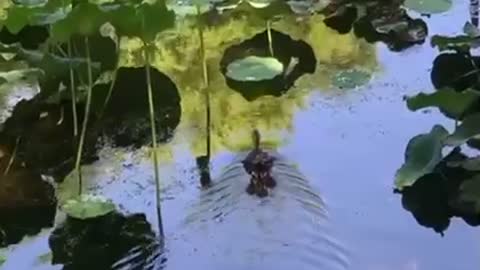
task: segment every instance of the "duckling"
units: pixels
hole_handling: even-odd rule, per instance
[[[243,166],[245,170],[251,177],[249,185],[247,187],[246,192],[251,195],[255,194],[260,197],[264,197],[268,195],[267,188],[273,188],[276,186],[276,182],[271,175],[271,171],[275,158],[271,156],[260,148],[260,132],[256,129],[252,132],[253,138],[253,149],[242,162]]]

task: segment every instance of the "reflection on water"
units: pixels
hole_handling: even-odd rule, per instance
[[[453,218],[443,238],[429,230],[419,226],[409,213],[402,208],[399,196],[392,191],[394,174],[401,163],[406,144],[412,136],[429,130],[433,123],[441,123],[450,129],[453,125],[436,112],[422,114],[409,112],[401,98],[406,95],[433,88],[427,76],[437,52],[426,45],[413,47],[401,53],[393,54],[382,44],[378,45],[378,53],[365,56],[373,47],[365,46],[351,35],[338,35],[320,22],[293,34],[294,23],[280,29],[281,21],[274,28],[306,41],[312,46],[320,65],[316,74],[299,79],[297,88],[280,98],[268,97],[249,103],[227,88],[221,76],[212,76],[213,139],[217,152],[212,158],[212,176],[214,184],[210,190],[199,190],[195,159],[197,152],[203,152],[204,133],[198,123],[203,123],[202,94],[198,91],[201,78],[196,59],[195,35],[188,25],[177,25],[183,31],[166,37],[158,55],[157,66],[174,80],[182,96],[182,122],[169,149],[173,158],[161,166],[163,210],[167,245],[165,269],[244,269],[248,268],[303,269],[400,270],[452,270],[478,270],[479,238],[475,229]],[[126,153],[104,149],[100,161],[85,168],[90,171],[85,190],[112,198],[122,211],[133,213],[144,212],[151,226],[155,229],[154,186],[150,162],[137,156],[141,151]],[[241,149],[250,144],[251,126],[258,127],[267,138],[274,138],[276,130],[287,130],[286,139],[277,150],[283,158],[273,168],[279,184],[270,197],[262,200],[244,193],[248,178],[238,162],[241,158],[222,149]],[[382,70],[368,85],[357,91],[341,92],[329,91],[329,74],[346,67],[361,66],[373,59],[376,54]],[[45,263],[37,264],[38,258],[48,252],[47,237],[43,234],[36,238],[11,247],[4,269],[61,269]],[[208,49],[210,56],[209,65],[212,71],[218,70],[217,58],[226,46],[244,40],[238,35],[253,36],[260,27],[251,27],[245,18],[240,22],[227,22],[221,35],[233,37],[229,44],[222,44],[219,33],[210,28],[205,35],[212,39]],[[443,34],[457,33],[463,26],[469,3],[462,1],[451,13],[428,19],[429,32]]]
[[[312,48],[318,64],[314,74],[306,74],[296,80],[294,88],[284,94],[283,98],[275,98],[271,96],[265,96],[250,102],[228,87],[224,77],[219,71],[222,57],[225,50],[265,31],[265,21],[244,16],[233,16],[217,25],[205,29],[204,35],[210,83],[211,130],[212,154],[225,149],[232,151],[243,150],[250,146],[250,130],[255,127],[261,131],[267,144],[279,146],[285,142],[284,132],[290,132],[295,112],[302,107],[308,94],[317,89],[327,92],[332,90],[331,84],[338,70],[349,69],[358,69],[372,73],[377,69],[376,58],[374,47],[351,33],[343,35],[325,25],[323,15],[314,15],[298,23],[295,16],[286,16],[272,22],[272,29],[288,35],[293,39],[305,42]],[[171,78],[175,83],[182,97],[182,121],[179,127],[180,138],[188,137],[192,151],[197,155],[203,155],[205,151],[205,131],[203,126],[205,115],[204,95],[202,89],[203,81],[199,51],[198,31],[191,20],[179,21],[175,29],[159,37],[157,44],[158,51],[154,65]],[[130,53],[123,58],[125,65],[137,65],[144,62],[139,50],[141,42],[132,39],[125,43],[125,49]]]
[[[309,182],[299,171],[280,156],[274,155],[277,159],[272,173],[277,183],[270,196],[264,199],[248,195],[245,191],[248,181],[248,176],[244,171],[239,158],[235,159],[233,165],[226,167],[213,186],[200,194],[199,200],[192,205],[182,227],[180,229],[182,241],[176,242],[171,246],[170,269],[183,269],[189,265],[176,256],[177,250],[187,249],[191,242],[205,243],[204,249],[200,245],[194,255],[188,258],[191,264],[201,265],[203,270],[224,267],[230,269],[264,269],[268,268],[283,269],[349,269],[349,261],[347,251],[329,231],[327,209],[319,194],[311,187]]]

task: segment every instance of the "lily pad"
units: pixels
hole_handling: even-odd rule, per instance
[[[68,215],[75,218],[82,219],[86,219],[93,218],[105,215],[115,210],[115,206],[112,201],[100,196],[87,195],[83,195],[79,197],[81,198],[68,200],[62,207],[62,210]]]
[[[453,146],[459,146],[466,142],[470,139],[480,134],[480,113],[474,113],[476,114],[468,115],[462,122],[455,130],[453,134],[449,136],[446,140],[446,144]]]
[[[272,79],[283,72],[284,68],[283,64],[275,58],[269,57],[248,56],[248,57],[242,59],[236,60],[229,64],[227,68],[226,76],[234,80],[241,81],[259,81]]]
[[[449,10],[452,6],[452,0],[406,0],[404,3],[405,6],[410,9],[424,14],[436,14],[445,12]]]
[[[413,111],[430,107],[437,107],[449,117],[459,119],[470,107],[478,98],[477,94],[467,91],[461,92],[457,92],[452,89],[443,89],[430,94],[421,93],[415,96],[411,97],[407,97],[406,102],[409,109]]]
[[[274,0],[247,0],[247,1],[252,7],[257,8],[265,8],[269,6]]]
[[[354,69],[352,70],[342,71],[338,73],[335,74],[332,79],[332,84],[337,87],[343,89],[352,89],[366,84],[370,81],[371,75],[370,73],[363,71]]]
[[[448,132],[442,125],[435,125],[429,133],[425,134],[421,134],[414,137],[409,141],[405,154],[405,162],[396,174],[395,185],[398,190],[401,190],[405,187],[413,185],[418,179],[427,174],[432,172],[436,166],[442,159],[443,140],[448,136]]]

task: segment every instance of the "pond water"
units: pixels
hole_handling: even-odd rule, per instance
[[[428,132],[437,122],[452,130],[455,124],[435,110],[412,112],[407,109],[402,97],[433,89],[430,79],[432,62],[439,52],[427,43],[394,53],[381,43],[377,43],[374,48],[378,69],[369,83],[356,89],[347,90],[313,88],[304,93],[299,106],[288,100],[291,96],[276,97],[279,103],[288,104],[289,122],[282,130],[272,131],[279,141],[274,154],[279,160],[275,165],[273,174],[279,184],[269,197],[262,199],[244,193],[248,179],[239,162],[245,153],[224,150],[218,144],[211,160],[213,186],[207,190],[200,189],[195,164],[195,152],[188,141],[198,135],[192,120],[182,123],[164,153],[160,171],[162,182],[162,212],[166,238],[165,262],[157,269],[292,269],[411,270],[474,270],[480,267],[480,235],[477,229],[454,217],[443,236],[419,225],[411,214],[402,207],[401,195],[393,193],[394,174],[403,162],[406,143],[416,134]],[[146,158],[145,149],[133,151],[105,148],[100,154],[100,160],[83,168],[87,181],[84,190],[110,198],[125,211],[133,213],[144,212],[153,228],[157,228],[155,204],[155,185],[150,161]],[[53,229],[44,229],[39,235],[30,237],[2,251],[6,258],[1,270],[46,269],[62,269],[62,265],[51,265],[48,238]],[[469,15],[469,1],[456,1],[454,7],[448,12],[426,18],[430,33],[449,35],[459,34]],[[225,105],[229,111],[237,109],[230,103]],[[57,222],[61,222],[62,216],[57,213]]]

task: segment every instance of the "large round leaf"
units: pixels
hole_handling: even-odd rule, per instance
[[[62,210],[69,216],[74,218],[83,219],[87,219],[102,216],[107,214],[115,210],[115,205],[109,200],[105,198],[98,196],[87,195],[83,195],[78,198],[69,200],[62,206]]]
[[[425,134],[421,134],[414,137],[408,143],[405,155],[405,162],[396,174],[395,185],[398,190],[401,190],[405,187],[410,186],[421,177],[433,171],[435,167],[442,159],[443,140],[449,135],[448,131],[443,127],[439,125],[435,125],[429,133]]]
[[[405,0],[404,5],[408,8],[414,10],[420,13],[431,14],[438,13],[442,13],[448,11],[452,6],[452,0]]]
[[[227,70],[226,76],[234,80],[241,81],[257,81],[273,79],[276,76],[282,73],[284,68],[281,62],[274,58],[268,57],[249,56],[239,60],[234,61],[228,65]]]

